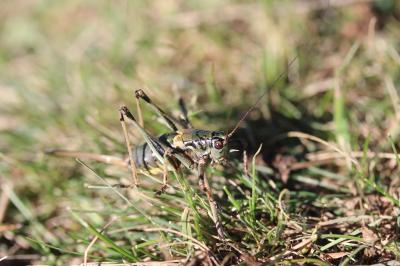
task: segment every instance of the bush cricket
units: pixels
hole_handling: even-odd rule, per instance
[[[225,161],[227,142],[227,136],[221,131],[214,131],[195,129],[191,124],[188,118],[186,109],[182,100],[180,103],[182,118],[178,119],[171,117],[159,107],[147,96],[143,90],[140,89],[135,91],[138,106],[139,120],[141,120],[141,111],[138,100],[142,100],[147,104],[157,113],[172,132],[163,134],[159,137],[155,137],[148,133],[132,114],[126,105],[119,108],[120,120],[122,126],[129,155],[126,160],[113,156],[90,153],[61,150],[51,150],[47,153],[59,156],[75,157],[90,159],[116,165],[130,167],[133,181],[133,186],[137,187],[139,183],[137,175],[138,172],[146,172],[150,173],[163,172],[163,184],[157,194],[163,193],[167,187],[167,179],[168,165],[172,166],[176,170],[183,166],[188,169],[195,171],[197,170],[197,174],[201,190],[205,192],[210,203],[212,218],[215,224],[219,237],[223,239],[225,235],[221,225],[217,211],[217,205],[212,195],[212,192],[205,174],[206,165],[220,163]],[[129,122],[138,130],[145,140],[144,144],[132,147],[129,141],[126,120]]]
[[[198,129],[194,128],[189,120],[183,100],[179,102],[182,115],[181,118],[177,119],[169,115],[158,106],[147,96],[143,90],[140,89],[135,91],[139,122],[125,105],[119,109],[120,119],[129,156],[126,160],[113,156],[62,150],[52,150],[47,153],[59,156],[76,157],[90,159],[116,165],[129,167],[131,171],[134,187],[139,186],[137,172],[163,172],[163,184],[157,194],[163,193],[167,187],[167,179],[168,167],[171,166],[176,170],[180,169],[182,166],[197,173],[200,188],[206,194],[210,204],[212,218],[216,228],[218,235],[221,240],[225,239],[225,234],[219,217],[217,204],[214,198],[205,173],[205,170],[208,165],[220,164],[225,162],[228,151],[228,142],[230,138],[249,114],[260,102],[262,98],[266,95],[267,91],[264,91],[240,119],[232,130],[227,135],[222,131],[214,131]],[[139,101],[141,100],[151,107],[169,128],[171,132],[163,134],[158,137],[153,136],[146,131],[143,126],[142,117]],[[132,147],[129,141],[126,123],[126,118],[142,136],[146,140],[144,144]],[[272,83],[272,87],[283,77],[287,70],[279,75]],[[288,64],[289,69],[292,64],[298,57],[294,57]]]

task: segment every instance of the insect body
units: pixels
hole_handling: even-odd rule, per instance
[[[219,163],[225,161],[225,134],[221,131],[211,131],[195,129],[187,129],[183,130],[164,134],[159,137],[158,141],[162,143],[176,153],[180,153],[188,159],[191,164],[195,164],[202,158],[208,157],[212,163]],[[137,146],[132,149],[132,158],[137,168],[152,172],[157,170],[160,166],[156,157],[147,143],[143,143],[145,144]],[[163,155],[166,152],[161,148],[160,151]]]
[[[197,173],[201,189],[205,192],[209,200],[213,219],[219,236],[222,240],[224,237],[224,232],[222,228],[217,210],[217,205],[213,198],[211,190],[205,175],[205,169],[208,164],[213,163],[220,163],[224,160],[224,156],[226,152],[226,138],[223,132],[219,131],[212,131],[193,129],[185,111],[186,109],[182,107],[183,118],[178,120],[168,116],[163,110],[153,103],[147,95],[140,89],[135,92],[137,99],[142,99],[152,107],[163,119],[173,132],[165,134],[157,138],[149,134],[145,130],[136,120],[126,106],[120,107],[121,120],[129,153],[129,161],[134,179],[136,183],[136,174],[133,168],[144,168],[149,171],[153,167],[158,170],[158,164],[162,164],[164,172],[163,185],[159,192],[162,193],[166,187],[167,168],[167,164],[172,165],[176,170],[183,165],[187,168],[193,170],[197,168]],[[132,149],[131,150],[125,124],[125,116],[130,121],[143,136],[147,143]]]
[[[183,130],[164,134],[158,138],[158,142],[171,151],[171,155],[179,153],[182,157],[186,158],[188,164],[188,168],[194,168],[201,158],[208,158],[212,164],[225,162],[226,149],[224,144],[225,142],[225,134],[221,131],[211,131],[195,129],[187,129]],[[132,148],[132,160],[138,170],[147,172],[154,174],[161,172],[163,168],[162,165],[155,155],[148,143],[141,144]],[[165,154],[166,149],[159,145],[155,148],[161,155]],[[175,166],[178,167],[182,164],[179,160],[175,160],[171,158]]]
[[[127,117],[139,131],[147,142],[142,145],[136,146],[131,149],[130,157],[131,163],[134,163],[137,169],[151,171],[160,167],[160,163],[164,164],[164,157],[167,156],[174,166],[178,167],[182,165],[190,169],[195,168],[202,159],[207,163],[220,163],[225,160],[226,148],[226,137],[223,131],[214,131],[195,129],[191,126],[184,107],[182,108],[183,119],[179,120],[168,116],[163,110],[153,103],[143,90],[137,90],[135,93],[137,99],[142,99],[148,104],[157,112],[172,131],[172,132],[164,134],[157,138],[150,135],[136,120],[126,106],[120,107],[121,117],[121,121],[125,122],[125,117]]]

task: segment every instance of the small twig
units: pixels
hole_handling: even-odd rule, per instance
[[[35,254],[19,254],[15,255],[8,255],[0,258],[0,262],[4,260],[8,260],[10,261],[15,260],[33,261],[37,260],[36,261],[41,259],[41,255]]]
[[[92,116],[86,116],[85,119],[86,122],[93,128],[99,132],[107,138],[116,143],[120,143],[120,141],[119,137],[115,132],[104,126],[98,123],[98,121]]]
[[[9,202],[9,199],[8,194],[4,188],[5,187],[2,187],[2,191],[0,197],[0,224],[1,224],[4,218],[5,213]],[[8,185],[11,186],[11,185],[12,184]]]
[[[75,151],[71,151],[59,149],[50,149],[45,151],[46,154],[51,155],[65,157],[69,157],[83,159],[87,159],[114,165],[117,166],[127,167],[128,166],[126,162],[121,158],[115,156],[100,154],[85,152]]]
[[[229,183],[235,187],[235,189],[236,189],[244,196],[246,196],[246,194],[244,190],[236,183],[232,179],[228,179],[228,183]]]
[[[303,90],[303,97],[306,98],[311,97],[315,95],[326,91],[331,89],[334,79],[332,78],[328,78],[328,79],[316,81],[307,85]]]
[[[321,160],[314,160],[299,162],[294,163],[288,166],[290,171],[297,170],[305,169],[316,165],[320,165],[332,163],[333,159],[325,159]]]
[[[168,266],[177,265],[181,265],[184,263],[185,259],[173,259],[175,260],[159,261],[147,261],[143,262],[127,263],[123,263],[103,262],[91,262],[87,263],[87,266],[157,266],[161,265]],[[83,266],[83,264],[79,264],[81,265]]]
[[[313,235],[312,235],[308,238],[304,239],[303,241],[296,245],[291,248],[291,249],[297,251],[295,250],[299,250],[308,245],[311,243],[315,242],[318,238],[319,237],[315,234]]]
[[[310,161],[298,162],[294,163],[289,166],[291,171],[305,169],[317,165],[322,165],[331,163],[336,160],[346,159],[345,155],[334,152],[318,152],[314,153],[309,153],[304,156]],[[393,153],[386,153],[369,151],[365,152],[361,151],[353,151],[348,154],[353,158],[363,158],[365,157],[369,159],[377,158],[380,159],[397,160],[397,155]]]
[[[286,189],[283,189],[279,195],[278,200],[278,205],[281,213],[284,217],[285,218],[285,222],[287,222],[287,225],[294,225],[292,226],[299,230],[302,230],[302,228],[296,223],[292,221],[290,221],[290,217],[288,215],[285,211],[283,206],[282,201],[284,195],[290,191]]]
[[[351,153],[347,153],[345,152],[335,145],[328,142],[322,139],[312,135],[306,133],[294,131],[291,131],[286,134],[287,137],[294,138],[305,139],[317,142],[326,146],[340,154],[353,164],[356,167],[359,172],[363,172],[360,170],[362,170],[361,166],[358,161],[355,160],[351,155]]]
[[[15,230],[20,228],[22,227],[21,224],[0,224],[0,233],[7,231]]]
[[[350,151],[350,156],[354,158],[361,158],[365,157],[369,159],[377,158],[380,159],[387,159],[396,160],[398,156],[394,153],[375,152],[371,151],[364,152],[362,151],[352,151],[351,153]],[[315,153],[309,153],[304,156],[311,161],[320,161],[329,160],[340,159],[344,157],[342,154],[339,154],[335,152],[319,152]]]
[[[190,236],[176,230],[168,228],[143,228],[142,230],[146,232],[154,232],[161,231],[169,233],[172,233],[186,238],[192,241],[200,248],[205,251],[210,252],[212,251],[205,245],[196,239]]]
[[[319,227],[328,226],[336,224],[349,223],[355,223],[364,220],[371,220],[375,217],[368,215],[361,215],[359,216],[354,216],[344,217],[326,221],[320,222],[318,224]],[[395,217],[389,216],[381,216],[378,218],[383,219],[392,219]]]
[[[249,176],[248,169],[248,158],[246,150],[244,150],[243,153],[243,167],[244,173],[246,177]]]
[[[283,189],[279,195],[278,200],[279,209],[280,209],[282,215],[286,218],[284,219],[289,220],[289,216],[287,215],[285,211],[282,203],[282,199],[285,194],[289,192],[287,189]]]

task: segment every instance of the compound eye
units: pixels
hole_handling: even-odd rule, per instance
[[[221,140],[217,140],[215,141],[214,142],[214,147],[219,150],[223,148],[223,146],[224,146],[222,141]]]

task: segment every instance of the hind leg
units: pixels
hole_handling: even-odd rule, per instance
[[[131,174],[133,182],[133,186],[136,187],[138,186],[138,182],[137,169],[136,165],[133,159],[132,150],[132,148],[129,140],[129,136],[127,130],[123,112],[120,109],[120,120],[123,131],[124,136],[128,152],[129,156],[129,167],[131,171]]]
[[[184,128],[188,129],[189,128],[193,128],[193,127],[188,117],[188,114],[184,100],[181,98],[179,98],[179,101],[178,101],[182,116],[181,123],[182,124]]]
[[[187,122],[184,119],[183,121],[175,119],[175,118],[169,115],[151,100],[145,93],[142,89],[140,89],[135,91],[135,95],[137,99],[141,99],[145,101],[163,120],[166,125],[173,131],[177,131],[180,128],[188,128]],[[188,114],[186,113],[188,112],[183,112],[183,113],[185,117],[185,113]]]

